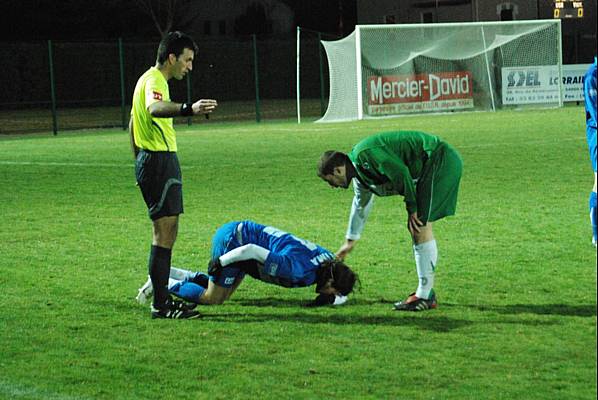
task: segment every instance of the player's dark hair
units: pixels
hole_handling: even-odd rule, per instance
[[[183,53],[184,49],[189,49],[196,53],[198,52],[198,48],[196,44],[190,36],[180,31],[174,31],[166,34],[162,39],[158,47],[156,63],[164,64],[168,58],[170,54],[174,54],[178,58]]]
[[[323,153],[318,162],[318,176],[322,178],[324,176],[333,174],[334,168],[345,165],[350,161],[346,153],[330,150]]]
[[[332,260],[322,263],[319,269],[316,286],[316,292],[319,292],[327,283],[331,278],[332,280],[331,286],[335,288],[338,292],[344,296],[346,296],[353,291],[355,285],[358,280],[358,276],[347,265],[340,261],[336,260]]]

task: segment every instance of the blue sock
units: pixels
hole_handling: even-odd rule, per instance
[[[184,282],[179,282],[169,288],[170,293],[171,293],[178,297],[182,298],[187,301],[195,303],[199,303],[199,299],[204,292],[205,292],[206,288],[195,283],[188,281],[182,281]]]
[[[597,193],[595,192],[591,192],[589,200],[590,216],[593,233],[593,238],[594,242],[596,241],[597,237]]]

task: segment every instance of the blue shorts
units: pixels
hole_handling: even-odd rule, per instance
[[[229,222],[220,227],[213,236],[212,241],[212,246],[211,259],[215,259],[235,248],[240,247],[240,243],[236,240],[236,229],[239,223],[240,222]],[[245,276],[244,272],[233,264],[222,268],[213,275],[209,276],[211,280],[220,287],[229,288],[233,286],[237,279],[241,279]]]
[[[597,145],[596,128],[591,127],[587,127],[586,131],[587,137],[588,146],[589,146],[590,157],[594,173],[597,172]]]

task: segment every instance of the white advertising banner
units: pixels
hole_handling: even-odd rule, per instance
[[[502,68],[502,97],[503,105],[535,104],[540,103],[559,103],[558,66],[545,66],[509,67]],[[583,77],[590,64],[571,64],[562,66],[563,97],[563,101],[583,101]]]
[[[591,64],[572,64],[568,65],[563,65],[564,102],[580,101],[584,101],[583,92],[583,78],[586,72],[589,68]]]
[[[470,71],[453,71],[407,75],[394,75],[372,76],[367,79],[367,89],[368,106],[367,111],[369,115],[386,115],[427,111],[444,111],[474,108],[473,91],[473,78]]]
[[[558,67],[554,66],[528,66],[526,67],[506,67],[502,68],[502,99],[503,105],[533,104],[542,103],[559,103]]]

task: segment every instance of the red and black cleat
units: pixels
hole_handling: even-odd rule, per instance
[[[401,311],[412,311],[416,312],[419,311],[423,311],[436,308],[437,304],[436,297],[433,291],[429,300],[417,297],[413,292],[405,301],[400,301],[394,304],[394,310]]]

